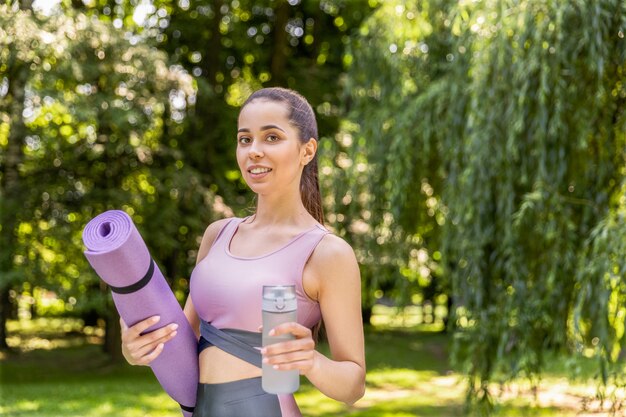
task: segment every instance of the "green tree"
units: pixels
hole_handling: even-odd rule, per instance
[[[8,348],[6,341],[6,323],[15,307],[11,303],[9,295],[12,286],[22,278],[13,263],[18,252],[16,234],[18,219],[16,213],[20,213],[23,186],[21,180],[20,166],[23,162],[23,154],[21,145],[26,134],[26,127],[22,116],[25,109],[26,87],[32,66],[36,66],[39,59],[39,42],[33,43],[29,35],[36,31],[36,25],[28,16],[29,11],[17,13],[3,5],[1,18],[3,23],[0,32],[0,78],[2,82],[0,90],[0,144],[2,151],[0,155],[0,307],[0,349],[4,350]],[[22,3],[21,8],[28,10],[29,4]],[[9,15],[16,18],[8,25]]]
[[[149,5],[139,5],[131,1],[100,1],[87,6],[78,4],[79,9],[104,21],[118,24],[131,33],[140,35],[143,42],[150,42],[170,56],[171,62],[181,65],[194,77],[197,89],[194,105],[181,125],[169,132],[170,137],[175,139],[193,167],[203,174],[201,182],[239,210],[249,206],[249,194],[239,175],[234,157],[235,141],[231,140],[238,107],[252,91],[263,86],[278,85],[293,88],[303,93],[317,110],[321,135],[333,135],[339,123],[339,102],[341,76],[344,71],[344,47],[348,44],[350,34],[371,11],[377,2],[363,0],[353,1],[334,0],[310,1],[266,0],[262,1],[184,1],[158,0]]]
[[[162,239],[150,240],[157,254],[180,243],[176,237],[184,233],[185,224],[212,216],[212,210],[207,210],[195,219],[182,220],[174,226],[158,220],[175,210],[181,200],[188,199],[200,204],[212,199],[212,194],[193,181],[195,173],[186,167],[179,151],[163,139],[164,127],[170,118],[182,118],[186,101],[195,95],[191,79],[182,69],[168,66],[167,58],[162,52],[143,44],[133,45],[119,32],[104,23],[81,14],[69,17],[61,15],[41,21],[32,12],[15,10],[2,5],[2,50],[10,59],[3,60],[0,76],[7,88],[6,98],[15,106],[21,106],[21,113],[4,113],[0,139],[3,161],[19,160],[14,190],[3,182],[3,238],[7,243],[3,252],[3,271],[12,272],[18,279],[3,279],[4,289],[26,280],[32,285],[41,285],[73,298],[81,309],[94,308],[106,317],[110,331],[119,328],[111,307],[105,308],[106,297],[98,295],[99,281],[87,266],[82,256],[80,233],[85,222],[99,212],[112,208],[123,208],[135,215],[135,220],[148,236],[157,228],[164,230]],[[105,346],[113,352],[120,349],[113,336]],[[3,178],[10,178],[10,163],[3,163]],[[13,93],[14,85],[22,86],[24,93],[20,96]],[[146,222],[148,218],[160,223]]]
[[[26,19],[32,29],[20,35],[35,57],[24,84],[26,96],[13,114],[26,130],[18,135],[16,124],[4,116],[0,136],[3,158],[11,148],[23,159],[17,205],[4,211],[3,230],[15,230],[6,263],[6,271],[23,271],[14,281],[19,288],[22,282],[51,289],[68,302],[65,307],[88,318],[93,311],[108,318],[107,347],[114,350],[117,328],[110,305],[107,313],[102,309],[109,299],[106,289],[89,270],[80,253],[82,225],[97,213],[109,208],[122,208],[131,213],[180,300],[184,298],[199,239],[208,223],[217,217],[233,214],[230,205],[241,211],[251,203],[235,165],[232,133],[238,106],[250,91],[263,85],[283,84],[303,91],[318,110],[322,135],[332,134],[338,123],[338,95],[348,34],[372,9],[371,2],[324,1],[320,2],[182,2],[158,1],[140,6],[135,2],[65,2],[47,19],[30,13],[18,15],[16,9],[7,6],[2,27],[16,31],[14,19]],[[12,88],[17,84],[6,74],[15,67],[6,65],[1,80]],[[5,37],[4,54],[15,53],[13,38]]]
[[[100,2],[72,6],[105,22],[122,25],[129,34],[166,52],[171,61],[184,67],[193,77],[197,89],[193,105],[180,123],[168,128],[167,135],[185,157],[186,163],[198,172],[198,183],[219,195],[239,214],[250,206],[250,195],[242,181],[234,159],[233,127],[236,123],[237,108],[252,90],[265,85],[284,85],[301,91],[312,103],[317,112],[321,136],[332,137],[337,129],[340,117],[339,97],[342,91],[341,82],[346,62],[344,49],[352,32],[377,4],[372,1],[337,1],[305,2],[281,0],[277,1],[201,1],[195,2],[157,1],[150,5],[137,7],[133,2]],[[200,236],[204,228],[189,228],[188,237]],[[197,207],[190,207],[184,211],[192,218]],[[164,253],[169,259],[176,252]],[[326,147],[326,153],[334,150]]]
[[[368,144],[357,148],[368,166],[369,206],[383,209],[386,215],[371,217],[381,225],[389,215],[395,228],[422,236],[430,254],[441,251],[442,281],[454,300],[455,356],[470,378],[470,399],[489,408],[489,382],[497,377],[534,376],[542,370],[546,350],[573,352],[572,342],[585,343],[597,336],[614,359],[623,344],[623,324],[616,318],[623,314],[623,264],[618,254],[623,245],[623,195],[626,93],[624,88],[626,7],[623,1],[493,1],[474,3],[443,1],[386,3],[362,26],[349,78],[352,120],[358,124],[359,140]],[[407,251],[397,251],[398,258],[405,259]],[[570,319],[577,312],[576,324]]]
[[[337,227],[357,242],[359,260],[363,268],[364,300],[366,306],[371,306],[383,294],[403,303],[417,301],[412,296],[419,294],[432,298],[435,292],[449,294],[449,285],[441,279],[442,267],[442,226],[445,222],[447,209],[441,202],[441,191],[445,176],[445,162],[442,150],[454,125],[437,125],[452,106],[463,106],[462,100],[450,100],[447,91],[456,87],[452,79],[463,74],[446,60],[447,46],[451,41],[447,33],[442,30],[444,18],[447,14],[444,2],[420,3],[420,8],[413,2],[400,3],[386,2],[363,24],[351,43],[347,60],[351,63],[347,78],[345,103],[350,121],[335,142],[336,152],[333,187],[337,190],[336,209],[342,216]]]

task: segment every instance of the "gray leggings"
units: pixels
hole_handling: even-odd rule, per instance
[[[261,378],[257,377],[225,383],[215,384],[198,384],[197,399],[195,410],[192,417],[281,417],[281,410],[277,395],[265,393],[261,385]]]
[[[281,417],[282,414],[278,397],[274,394],[268,394],[262,388],[261,377],[217,384],[198,384],[196,407],[192,417]],[[200,351],[210,346],[215,346],[249,363],[261,368],[261,354],[254,346],[261,346],[261,334],[235,329],[218,329],[203,320],[200,327],[201,335],[198,347]]]

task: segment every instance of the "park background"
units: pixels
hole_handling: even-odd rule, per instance
[[[626,3],[622,0],[288,0],[63,0],[59,2],[6,0],[0,8],[0,416],[177,416],[177,407],[159,388],[148,368],[126,366],[120,356],[118,319],[108,291],[84,260],[81,230],[92,217],[108,209],[122,209],[131,215],[180,302],[184,301],[199,242],[207,223],[223,217],[248,214],[255,203],[242,180],[234,157],[237,108],[258,87],[279,85],[298,90],[313,103],[320,129],[320,178],[327,226],[353,246],[361,266],[368,371],[366,396],[352,408],[327,400],[305,383],[297,397],[306,416],[460,416],[465,414],[510,416],[623,415],[626,300],[626,41]]]

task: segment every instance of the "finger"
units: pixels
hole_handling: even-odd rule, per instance
[[[297,338],[303,338],[311,336],[311,330],[306,327],[299,324],[295,322],[287,322],[289,323],[284,323],[273,328],[269,333],[270,336],[277,336],[285,334],[293,334]]]
[[[120,323],[121,330],[124,331],[128,329],[128,327],[122,318],[120,317],[119,321]]]
[[[315,347],[315,342],[310,338],[303,339],[298,339],[290,341],[281,342],[265,346],[261,349],[261,353],[265,356],[269,357],[283,354],[291,352],[302,351],[313,351]]]
[[[313,357],[313,353],[308,350],[303,350],[301,351],[293,351],[271,356],[265,356],[263,359],[263,363],[274,365],[287,365],[292,363],[310,361]]]
[[[136,344],[130,348],[130,354],[136,363],[141,363],[145,362],[145,358],[149,356],[152,352],[158,348],[158,346],[164,344],[175,337],[177,333],[176,331],[170,333],[165,336],[150,342],[144,345],[139,346]]]
[[[306,373],[315,366],[315,357],[314,352],[308,351],[310,352],[301,351],[303,352],[294,352],[287,354],[269,358],[265,358],[264,364],[278,370],[294,370],[296,369],[303,373]]]
[[[148,365],[160,355],[164,348],[164,343],[159,343],[152,351],[152,352],[142,357],[138,363],[138,364],[143,365]]]
[[[289,370],[295,370],[306,371],[310,369],[313,365],[312,360],[308,360],[296,361],[287,363],[275,364],[272,365],[272,368],[276,370],[286,371]]]
[[[155,349],[159,344],[163,344],[173,339],[177,335],[177,331],[172,331],[174,332],[169,333],[142,346],[138,347],[138,352],[142,353],[138,356],[144,356],[149,352]]]
[[[128,330],[128,331],[122,333],[122,342],[128,345],[129,349],[136,349],[149,344],[153,344],[159,340],[167,336],[178,329],[178,324],[173,323],[168,325],[144,334],[138,334],[133,331]]]
[[[130,343],[142,347],[148,345],[153,345],[159,342],[170,340],[174,335],[172,334],[177,332],[178,324],[174,323],[158,329],[137,337]]]
[[[130,331],[138,336],[142,334],[147,329],[160,321],[160,316],[156,315],[148,318],[137,323],[130,327],[129,330]]]
[[[161,336],[157,338],[155,338],[148,343],[147,343],[143,346],[150,346],[150,349],[154,349],[158,344],[167,342],[172,339],[177,335],[177,331],[175,330],[166,333]]]

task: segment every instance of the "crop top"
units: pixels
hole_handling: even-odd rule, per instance
[[[190,279],[190,294],[195,308],[200,318],[210,323],[219,329],[236,329],[257,332],[262,323],[262,286],[267,285],[295,285],[297,298],[297,322],[311,329],[321,320],[320,304],[308,297],[303,288],[302,278],[304,267],[317,245],[329,231],[319,224],[312,228],[295,236],[283,247],[261,256],[248,258],[233,255],[229,249],[233,237],[245,218],[232,218],[223,226],[205,258],[198,263],[192,272]]]

